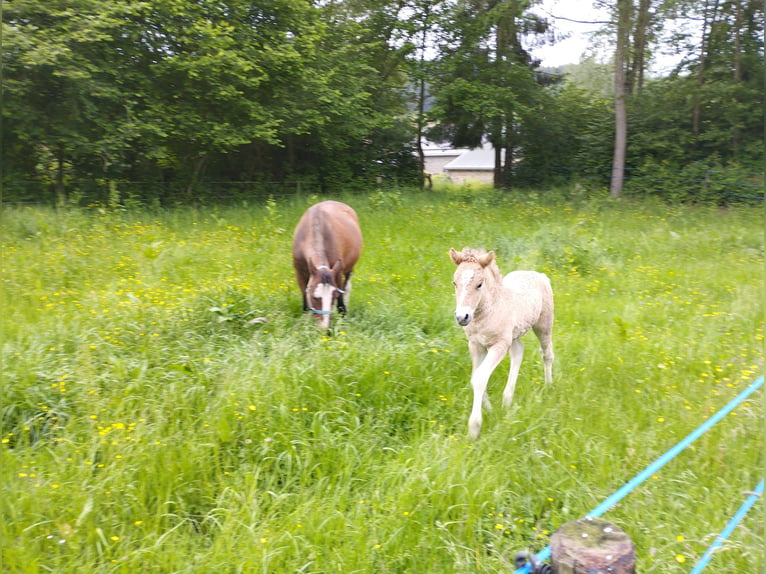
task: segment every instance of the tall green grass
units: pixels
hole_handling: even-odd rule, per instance
[[[358,210],[366,244],[354,277],[348,316],[323,334],[302,311],[290,261],[291,232],[304,208],[321,198],[307,197],[226,208],[131,211],[27,208],[5,209],[2,228],[2,409],[0,554],[3,572],[509,572],[518,549],[540,550],[560,524],[579,518],[703,422],[763,372],[763,230],[760,210],[637,203],[559,193],[501,193],[462,190],[424,193],[407,190],[338,197]],[[634,539],[641,573],[687,573],[762,475],[761,391],[605,515]],[[486,415],[479,441],[467,440],[470,364],[463,332],[454,322],[449,247],[494,248],[502,271],[532,267],[550,275],[556,299],[554,384],[543,386],[542,364],[530,335],[513,407],[505,412],[499,404],[508,361],[494,373],[489,390],[496,408]],[[762,562],[763,523],[759,504],[710,565],[720,572],[754,572]]]

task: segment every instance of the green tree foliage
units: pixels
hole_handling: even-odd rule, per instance
[[[522,45],[522,39],[526,34],[545,32],[545,22],[527,12],[531,3],[512,0],[461,0],[456,3],[444,25],[444,33],[440,47],[442,56],[434,81],[434,95],[436,103],[432,114],[439,124],[431,133],[435,138],[447,140],[459,147],[478,147],[486,138],[496,150],[494,185],[505,188],[510,182],[515,153],[519,147],[517,137],[539,93],[539,86],[535,80],[534,70],[537,66]]]
[[[736,0],[729,2],[711,2],[716,8],[708,18],[710,23],[704,33],[699,56],[684,63],[689,76],[697,79],[696,85],[687,85],[693,100],[699,107],[699,120],[694,127],[693,159],[720,154],[723,158],[751,162],[762,157],[763,147],[751,145],[763,138],[763,113],[753,113],[763,101],[764,3],[753,0]]]
[[[507,0],[15,0],[2,4],[2,173],[4,199],[49,201],[78,190],[100,200],[119,198],[130,182],[149,182],[133,191],[142,199],[195,201],[209,191],[211,182],[302,182],[326,190],[357,183],[369,187],[380,177],[403,183],[418,182],[420,171],[417,152],[423,134],[471,148],[488,139],[496,148],[496,185],[543,185],[563,177],[605,174],[599,183],[608,183],[615,125],[613,79],[606,85],[601,72],[614,66],[586,60],[566,70],[562,80],[540,71],[528,51],[535,39],[551,36],[547,23],[531,11],[535,1]],[[631,0],[631,38],[626,65],[628,135],[625,172],[720,169],[763,169],[763,4],[752,0]],[[686,57],[668,77],[646,75],[647,64],[661,49]],[[607,25],[603,33],[613,35],[616,27]]]
[[[126,18],[142,9],[144,4],[94,0],[55,0],[43,3],[32,0],[16,0],[5,7],[3,27],[4,107],[4,173],[12,167],[14,175],[50,183],[61,193],[67,178],[107,171],[114,161],[130,147],[136,132],[130,112],[132,99],[123,97],[114,40],[122,37],[121,28]]]
[[[249,179],[283,179],[292,175],[321,179],[349,179],[369,171],[402,170],[399,151],[410,138],[396,121],[406,109],[402,97],[392,97],[405,83],[394,49],[378,36],[381,30],[364,25],[377,13],[357,17],[330,3],[318,7],[306,0],[281,0],[255,3],[238,0],[162,0],[132,1],[56,0],[45,3],[17,0],[9,5],[4,16],[5,148],[13,158],[4,168],[5,179],[27,179],[55,183],[60,193],[68,179],[163,179],[191,194],[200,178]]]
[[[626,187],[630,192],[651,193],[680,199],[710,199],[714,196],[748,194],[747,187],[762,180],[756,172],[762,172],[764,126],[762,108],[763,80],[763,5],[750,0],[723,1],[715,0],[665,0],[648,18],[644,49],[648,56],[661,50],[686,56],[672,73],[664,77],[645,77],[641,83],[635,45],[631,44],[626,62],[626,79],[633,79],[626,100],[628,130],[625,166]],[[613,111],[614,83],[602,74],[614,63],[600,64],[589,58],[565,70],[565,88],[556,99],[538,102],[550,110],[569,109],[574,113],[554,116],[555,131],[544,121],[531,133],[532,140],[525,145],[524,162],[536,165],[534,170],[517,170],[527,175],[528,171],[546,172],[541,156],[554,155],[572,167],[568,173],[600,177],[595,180],[607,184],[614,125]],[[646,2],[634,2],[629,14],[637,18]],[[567,133],[570,147],[560,146],[556,132]],[[581,99],[576,96],[575,86],[587,92]],[[717,190],[713,178],[724,182]],[[545,138],[537,143],[535,133]],[[632,32],[630,40],[635,41],[636,33]]]
[[[611,106],[611,99],[584,89],[572,82],[550,85],[540,91],[525,115],[517,137],[523,156],[514,170],[515,181],[520,185],[531,186],[553,183],[560,183],[583,176],[597,176],[605,174],[604,167],[610,165],[612,150],[612,136],[614,129],[614,119]]]
[[[705,194],[742,195],[742,186],[753,183],[748,171],[762,171],[764,149],[763,145],[764,117],[762,112],[764,3],[747,0],[724,2],[711,0],[707,2],[670,3],[666,8],[683,9],[685,16],[705,23],[697,33],[697,44],[694,36],[682,35],[673,40],[693,48],[671,76],[649,80],[640,95],[630,99],[629,116],[631,138],[628,147],[628,164],[645,176],[651,174],[651,180],[671,182],[666,190],[651,186],[644,176],[631,183],[632,188],[684,198],[704,198]],[[713,174],[726,185],[718,190],[710,180]],[[742,173],[738,179],[733,171]]]

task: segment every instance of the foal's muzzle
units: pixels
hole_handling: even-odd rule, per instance
[[[462,326],[466,326],[471,321],[472,317],[472,312],[458,309],[455,313],[455,317],[457,322]]]

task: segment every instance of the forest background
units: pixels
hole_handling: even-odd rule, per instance
[[[540,2],[513,0],[139,0],[13,0],[2,7],[2,180],[4,201],[148,201],[160,204],[221,199],[290,185],[316,192],[383,185],[420,183],[423,138],[472,147],[489,140],[497,151],[495,187],[542,187],[573,180],[620,181],[628,192],[698,200],[750,196],[763,180],[764,4],[755,0],[619,0],[597,3],[609,17],[602,24],[602,43],[615,46],[609,59],[583,58],[578,65],[546,70],[531,55],[534,47],[560,39],[554,20],[534,10]],[[658,54],[673,56],[678,66],[656,78],[647,71]],[[622,129],[623,158],[617,157],[619,137]]]

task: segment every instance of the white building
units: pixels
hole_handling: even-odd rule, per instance
[[[423,148],[425,159],[425,171],[432,175],[443,175],[448,177],[453,183],[460,184],[470,181],[492,184],[494,179],[494,149],[491,144],[485,143],[480,147],[475,149],[461,148],[452,148],[447,144],[440,144],[432,142],[424,142]]]
[[[425,164],[425,171],[433,175],[439,175],[444,173],[444,167],[464,153],[468,151],[468,148],[453,148],[445,143],[437,143],[424,140],[422,145],[423,149]]]

